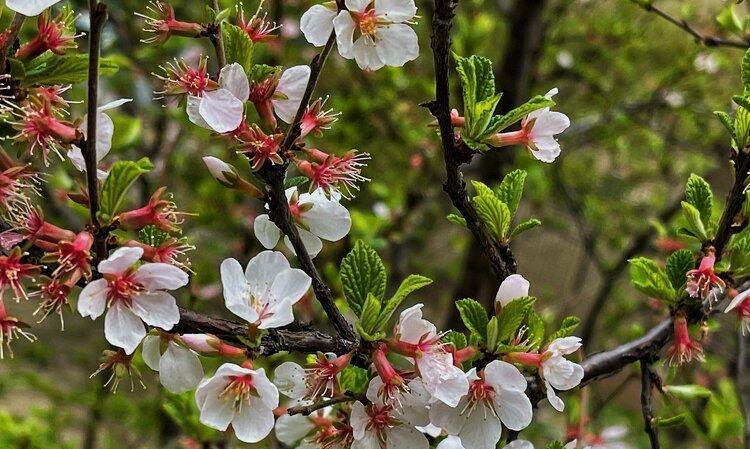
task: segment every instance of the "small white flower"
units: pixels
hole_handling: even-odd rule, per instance
[[[719,67],[719,63],[713,53],[701,53],[696,56],[694,62],[694,66],[697,70],[706,72],[710,74],[714,74],[718,71]]]
[[[499,303],[503,307],[515,299],[528,296],[530,284],[524,277],[518,274],[513,274],[504,279],[499,288],[496,295],[496,303]]]
[[[112,140],[114,133],[114,122],[105,112],[132,101],[132,99],[120,99],[101,106],[97,109],[97,119],[96,160],[97,164],[108,154],[112,146]],[[84,172],[86,171],[85,160],[83,156],[82,151],[79,147],[73,145],[66,155],[77,170]],[[87,116],[85,115],[79,128],[83,134],[87,137]],[[108,172],[98,169],[97,174],[98,179],[102,180],[107,178]]]
[[[311,257],[315,257],[322,249],[323,245],[321,238],[328,241],[338,241],[347,235],[351,228],[351,218],[347,209],[339,203],[338,197],[332,195],[329,199],[320,187],[311,193],[304,193],[298,196],[296,186],[286,190],[286,195],[302,241]],[[281,236],[281,230],[272,222],[267,214],[257,216],[254,222],[254,233],[263,246],[269,249],[276,247]],[[286,245],[290,250],[294,251],[291,241],[286,236],[284,240]]]
[[[178,289],[188,283],[188,275],[180,269],[166,263],[145,263],[136,268],[135,264],[139,261],[143,253],[143,249],[138,247],[122,247],[113,252],[108,259],[99,263],[98,270],[104,277],[90,282],[80,293],[77,307],[80,314],[95,319],[107,311],[105,319],[105,336],[108,342],[125,350],[126,354],[132,354],[147,333],[143,323],[168,331],[178,322],[180,317],[175,298],[165,291]]]
[[[306,65],[298,65],[285,70],[281,75],[272,100],[274,111],[279,118],[286,123],[291,124],[300,105],[310,77],[310,67]]]
[[[543,162],[551,163],[558,157],[561,152],[561,148],[554,136],[566,130],[570,125],[570,119],[564,114],[560,112],[552,111],[548,108],[543,108],[532,112],[523,119],[521,124],[522,128],[526,133],[530,143],[529,147],[534,157]],[[550,98],[558,93],[558,89],[554,88],[545,95]]]
[[[237,177],[236,170],[234,167],[218,158],[210,156],[207,156],[202,158],[202,159],[212,176],[223,185],[227,186],[231,186],[235,183],[227,177]]]
[[[300,20],[300,29],[303,33],[307,41],[317,47],[324,46],[333,31],[334,27],[333,21],[339,13],[335,2],[325,2],[327,3],[314,5],[303,14]]]
[[[161,352],[163,341],[158,335],[148,335],[143,339],[142,354],[145,363],[153,370],[159,372],[159,378],[162,385],[170,391],[178,394],[196,388],[204,374],[202,366],[197,354],[193,351],[178,344],[173,340],[169,339],[164,342],[166,346],[164,352]]]
[[[555,394],[555,389],[562,391],[569,390],[579,385],[584,375],[584,369],[578,364],[567,360],[563,356],[576,352],[581,346],[581,339],[578,337],[567,337],[554,340],[547,348],[543,356],[541,366],[548,399],[551,404],[557,411],[564,411],[564,402]]]
[[[239,127],[244,117],[244,103],[249,99],[250,89],[248,79],[243,67],[238,62],[223,67],[219,76],[219,88],[215,90],[203,91],[200,96],[189,95],[187,99],[187,113],[192,123],[219,133],[224,133],[233,131]]]
[[[274,417],[273,410],[279,405],[279,397],[277,389],[267,378],[263,369],[254,370],[229,363],[225,363],[219,367],[213,377],[204,379],[197,388],[195,397],[200,413],[200,421],[208,427],[223,431],[231,424],[238,439],[248,443],[255,443],[265,438],[274,427]]]
[[[13,11],[28,17],[32,17],[38,15],[48,8],[59,2],[61,0],[6,0],[5,5]]]
[[[460,438],[453,435],[449,435],[445,438],[438,444],[436,449],[465,449],[461,442]]]
[[[401,406],[397,407],[384,403],[378,392],[383,383],[378,376],[371,381],[366,394],[371,403],[365,407],[359,400],[353,404],[350,416],[350,422],[353,432],[354,441],[351,449],[429,449],[428,439],[414,427],[427,425],[427,408],[429,396],[425,391],[412,382],[414,386],[411,392],[403,395],[401,399]]]
[[[282,253],[273,251],[264,251],[250,260],[244,272],[236,259],[225,259],[221,265],[221,276],[226,307],[235,314],[261,329],[275,328],[287,325],[294,320],[292,306],[301,299],[311,286],[311,278],[301,270],[290,268],[289,263]]]
[[[458,436],[463,447],[467,449],[494,449],[501,437],[503,424],[511,430],[521,430],[530,424],[532,417],[532,405],[525,393],[527,382],[522,373],[510,363],[496,360],[486,366],[480,377],[474,368],[465,374],[470,383],[469,392],[454,409],[441,403],[433,404],[430,409],[430,419],[432,423],[442,428],[450,434]]]
[[[359,67],[365,70],[377,70],[385,65],[399,67],[418,57],[419,51],[417,35],[408,23],[416,16],[417,9],[413,0],[345,0],[347,10],[339,12],[333,21],[336,33],[339,53],[347,59],[355,59]],[[319,14],[321,23],[325,16]]]
[[[294,448],[300,447],[306,447],[307,441],[302,441],[307,437],[315,430],[316,426],[311,417],[300,414],[292,415],[284,414],[277,419],[274,429],[275,434],[277,439],[286,446]]]
[[[434,399],[441,401],[451,407],[455,407],[467,392],[469,387],[469,383],[463,371],[454,365],[452,354],[445,349],[433,324],[422,318],[422,304],[418,304],[403,311],[394,330],[394,334],[402,353],[412,352],[412,357],[426,389]]]

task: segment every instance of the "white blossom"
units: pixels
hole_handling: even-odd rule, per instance
[[[317,47],[324,46],[333,31],[334,27],[333,21],[339,13],[335,2],[326,2],[326,3],[314,5],[303,14],[300,20],[300,29],[304,35],[307,41]]]
[[[153,370],[159,372],[159,378],[162,385],[173,393],[180,393],[194,389],[199,384],[204,374],[202,366],[197,354],[192,350],[178,344],[174,340],[168,339],[164,342],[158,335],[148,335],[143,339],[142,354],[145,363]],[[166,346],[162,354],[162,345]]]
[[[236,62],[223,67],[219,76],[219,89],[202,91],[201,96],[189,95],[187,99],[187,113],[191,121],[197,125],[221,133],[231,132],[239,127],[244,117],[244,103],[248,100],[250,93],[248,78],[242,66]]]
[[[61,0],[6,0],[5,4],[9,9],[13,11],[29,17],[37,16],[45,10],[59,2]]]
[[[519,298],[528,296],[530,284],[529,281],[519,274],[513,274],[504,279],[499,288],[496,295],[496,303],[498,303],[503,307],[504,307],[513,300]]]
[[[286,123],[291,124],[299,107],[310,77],[310,67],[307,65],[298,65],[286,69],[282,74],[276,87],[272,101],[274,111],[279,118]]]
[[[570,126],[570,120],[565,114],[555,111],[550,111],[550,108],[543,108],[532,112],[523,119],[521,126],[526,132],[530,143],[529,147],[534,157],[543,162],[551,163],[558,157],[561,152],[561,148],[554,135],[560,134]],[[558,89],[554,88],[545,95],[550,98],[558,93]]]
[[[579,385],[584,375],[584,370],[580,365],[564,358],[564,356],[576,352],[581,346],[581,339],[577,337],[567,337],[554,340],[547,348],[542,358],[541,366],[548,399],[550,403],[557,411],[564,411],[564,402],[555,394],[555,389],[563,391],[572,389]]]

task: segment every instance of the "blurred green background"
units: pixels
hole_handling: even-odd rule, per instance
[[[601,306],[596,323],[588,332],[587,352],[601,350],[635,337],[657,321],[661,311],[629,286],[625,261],[632,253],[658,255],[675,242],[673,217],[691,171],[708,178],[721,199],[731,181],[725,164],[729,140],[711,111],[729,110],[731,95],[739,90],[739,48],[703,48],[684,32],[626,0],[462,0],[454,27],[454,50],[461,55],[480,54],[493,60],[504,109],[558,86],[557,107],[571,117],[572,125],[560,138],[564,153],[553,165],[541,164],[517,147],[476,159],[465,171],[468,177],[492,184],[514,167],[530,172],[521,214],[539,217],[544,225],[513,242],[520,273],[531,281],[533,295],[551,323],[570,313],[584,320]],[[347,239],[327,246],[315,262],[335,288],[338,262],[357,238],[368,241],[386,261],[394,283],[410,273],[422,273],[436,282],[416,295],[441,329],[461,329],[451,302],[468,296],[490,304],[496,291],[485,259],[468,234],[444,218],[452,209],[442,190],[443,167],[430,114],[417,105],[433,97],[432,59],[429,50],[430,2],[418,1],[421,58],[404,66],[365,73],[333,52],[321,77],[316,95],[330,96],[327,105],[343,114],[330,132],[312,141],[326,151],[341,152],[355,147],[373,156],[364,174],[373,179],[349,205],[355,225]],[[221,187],[206,171],[201,156],[217,155],[247,173],[247,160],[227,150],[222,140],[189,123],[183,109],[152,99],[159,65],[176,56],[192,60],[202,53],[214,56],[208,41],[173,38],[162,46],[141,44],[143,21],[132,14],[146,10],[143,0],[112,0],[102,51],[122,66],[116,75],[102,80],[102,102],[127,96],[136,100],[112,113],[116,126],[115,145],[105,162],[148,156],[157,168],[134,189],[132,205],[139,206],[157,186],[167,185],[180,209],[197,215],[186,220],[184,233],[197,249],[189,255],[196,273],[180,298],[181,304],[210,314],[232,317],[223,307],[217,271],[222,259],[233,256],[244,263],[262,248],[252,234],[252,221],[264,205]],[[89,378],[105,345],[102,327],[68,312],[62,334],[54,316],[34,329],[40,342],[15,344],[16,357],[0,362],[0,448],[119,448],[279,447],[272,437],[257,446],[243,445],[198,425],[190,395],[178,397],[165,394],[148,368],[139,362],[146,389],[123,382],[115,395],[102,391],[102,377]],[[736,339],[734,323],[726,317],[707,342],[708,362],[675,372],[663,368],[667,383],[699,383],[714,391],[712,397],[656,402],[661,417],[686,413],[686,425],[664,431],[664,448],[739,448],[743,423],[732,377]],[[578,407],[581,393],[566,394],[567,416],[542,405],[534,425],[521,436],[540,442],[564,436],[566,425],[577,426],[582,416],[593,434],[615,424],[630,428],[625,440],[633,448],[647,447],[639,407],[637,374],[628,370],[585,390],[585,409]],[[270,0],[264,5],[271,17],[284,25],[279,39],[256,49],[256,61],[288,66],[308,63],[316,51],[298,32],[299,17],[313,2]],[[719,36],[744,35],[750,5],[734,5],[733,16],[723,0],[664,0],[656,4],[705,33]],[[74,187],[77,174],[59,161],[52,166],[45,211],[50,221],[81,229],[85,215],[64,202],[57,193]],[[172,0],[179,19],[205,21],[205,3],[198,0]],[[299,320],[327,328],[316,303],[296,310]],[[9,307],[28,322],[36,306],[32,302]],[[87,28],[86,11],[82,1],[73,1],[80,31]],[[84,86],[75,86],[68,97],[84,100]],[[245,0],[245,14],[252,14],[258,3]],[[21,35],[29,37],[35,28],[28,22]],[[83,104],[73,106],[74,116],[81,116]],[[6,27],[11,19],[6,12],[0,20]]]

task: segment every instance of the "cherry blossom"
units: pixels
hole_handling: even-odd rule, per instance
[[[107,310],[105,320],[105,336],[110,343],[125,350],[126,354],[132,354],[147,333],[143,323],[168,331],[179,321],[179,312],[175,298],[165,291],[177,289],[188,284],[188,274],[171,265],[162,263],[145,263],[136,267],[144,251],[140,248],[123,247],[116,250],[106,260],[99,263],[98,270],[104,277],[89,283],[80,293],[78,303],[78,310],[81,315],[96,319]]]
[[[24,329],[29,326],[14,317],[9,315],[5,307],[4,301],[0,297],[0,359],[4,359],[4,348],[7,348],[12,358],[13,356],[13,352],[10,345],[14,339],[24,338],[30,342],[36,341],[37,337]]]
[[[673,321],[673,337],[671,346],[667,350],[667,357],[672,365],[679,365],[690,362],[695,359],[700,361],[704,360],[702,345],[697,341],[692,340],[689,333],[687,319],[684,313],[680,312],[675,317]]]
[[[218,158],[210,156],[207,156],[202,158],[211,175],[224,186],[231,187],[234,183],[234,181],[239,175],[234,167]]]
[[[5,291],[9,288],[13,293],[14,297],[18,302],[21,298],[28,299],[28,295],[23,285],[24,278],[33,280],[35,275],[40,272],[41,267],[22,261],[24,254],[18,246],[7,255],[0,255],[0,303],[5,296]]]
[[[525,393],[527,382],[522,373],[514,366],[506,362],[496,360],[491,362],[479,374],[474,367],[465,375],[470,384],[468,394],[453,408],[441,403],[433,404],[430,409],[430,421],[452,435],[458,436],[465,449],[494,449],[501,436],[503,423],[509,429],[518,431],[528,426],[532,418],[532,405]]]
[[[282,253],[273,251],[263,251],[249,261],[244,271],[236,259],[225,259],[221,265],[221,277],[226,307],[235,314],[260,329],[267,329],[285,326],[294,320],[292,306],[304,296],[311,284],[311,278],[300,269],[293,269]]]
[[[6,0],[5,5],[13,11],[24,15],[30,17],[36,16],[43,12],[43,11],[59,2],[61,0]]]
[[[570,120],[566,115],[560,112],[552,111],[547,107],[531,112],[521,121],[521,131],[496,133],[486,142],[495,147],[514,145],[523,145],[527,147],[535,158],[543,162],[551,163],[561,154],[561,148],[554,136],[563,132],[570,126]],[[548,92],[545,96],[550,98],[558,93],[557,87]]]
[[[750,331],[750,298],[750,289],[736,295],[731,301],[725,310],[725,314],[733,310],[737,313],[742,330],[743,335]]]
[[[294,158],[293,161],[302,174],[309,178],[313,189],[322,189],[328,197],[336,193],[346,198],[350,198],[354,196],[352,191],[359,191],[358,183],[370,181],[361,174],[362,168],[366,166],[366,161],[370,159],[369,153],[359,153],[355,150],[351,150],[340,156],[329,154],[314,148],[305,150],[312,160],[311,161]]]
[[[339,53],[347,59],[355,59],[360,68],[366,70],[378,70],[385,65],[399,67],[417,58],[419,51],[417,35],[409,25],[410,21],[415,17],[417,9],[413,0],[345,0],[347,10],[339,12],[333,21]],[[318,41],[322,38],[322,32],[327,29],[324,21],[328,16],[318,9],[313,17],[316,24],[308,24],[306,38]]]
[[[725,284],[723,280],[717,276],[714,270],[714,265],[716,258],[712,250],[709,254],[702,258],[698,268],[688,271],[686,275],[687,279],[686,290],[691,297],[695,297],[706,298],[714,287],[723,291]]]
[[[123,229],[132,230],[140,230],[147,226],[153,225],[160,230],[170,233],[180,231],[179,226],[183,221],[180,216],[185,214],[177,211],[176,212],[177,205],[170,199],[164,199],[160,197],[166,192],[166,187],[161,187],[154,192],[146,205],[140,208],[120,213],[117,217],[120,224]]]
[[[250,99],[253,103],[260,117],[271,129],[275,129],[277,125],[273,112],[283,121],[290,124],[293,120],[300,105],[310,77],[310,67],[306,65],[299,65],[288,68],[280,74],[276,71],[269,74],[263,79],[255,80],[250,89]]]
[[[229,363],[225,363],[219,367],[213,376],[203,380],[197,388],[195,396],[197,405],[200,411],[200,421],[208,427],[223,431],[231,424],[237,439],[247,443],[254,443],[262,440],[269,434],[275,424],[273,410],[279,405],[279,396],[277,388],[267,378],[264,369],[254,369]]]
[[[35,37],[20,47],[14,57],[24,61],[29,61],[46,52],[49,51],[57,55],[61,55],[65,54],[67,50],[77,48],[75,38],[82,36],[83,34],[76,35],[71,33],[70,30],[74,29],[75,15],[70,9],[65,9],[53,19],[49,13],[41,14],[37,20],[37,33]]]
[[[513,274],[504,279],[497,292],[495,302],[504,308],[509,303],[515,299],[528,296],[530,284],[529,281],[519,274]]]
[[[288,447],[302,449],[349,449],[353,442],[352,428],[348,425],[348,421],[341,411],[336,412],[330,406],[316,411],[308,416],[299,414],[295,415],[282,415],[276,420],[275,431],[276,438]],[[308,403],[299,403],[303,406]]]
[[[300,23],[300,29],[304,35],[307,41],[317,47],[321,47],[325,45],[334,29],[334,20],[338,14],[338,9],[335,1],[331,1],[321,4],[316,4],[311,7],[301,16]]]
[[[176,19],[173,7],[167,3],[158,0],[149,2],[150,5],[146,7],[150,16],[135,12],[135,15],[145,19],[146,27],[142,30],[149,33],[154,33],[154,36],[142,40],[143,43],[165,43],[172,35],[191,37],[197,37],[205,28],[201,25],[197,23],[180,21]]]
[[[469,389],[469,382],[462,370],[454,365],[453,356],[440,341],[435,325],[422,318],[422,310],[423,304],[416,304],[402,312],[394,330],[394,338],[389,342],[389,346],[395,351],[412,359],[427,390],[434,399],[441,401],[451,407],[455,407],[467,393]]]
[[[291,212],[296,224],[302,241],[311,257],[315,257],[322,249],[323,245],[321,238],[328,241],[337,241],[345,237],[349,232],[352,224],[350,215],[347,209],[341,205],[335,196],[328,198],[321,188],[309,193],[298,194],[297,187],[291,187],[285,191]],[[270,219],[269,215],[263,214],[255,217],[254,228],[255,235],[264,247],[271,249],[277,245],[282,234],[280,229]],[[284,240],[287,247],[293,251],[293,247],[289,238],[285,236]]]
[[[353,438],[352,449],[427,449],[429,445],[427,438],[413,426],[427,426],[428,418],[427,407],[429,396],[426,392],[416,389],[403,396],[400,406],[384,403],[378,393],[382,383],[377,376],[369,384],[366,396],[370,402],[367,406],[358,400],[353,404],[350,419],[350,424],[353,430]]]
[[[260,1],[257,9],[251,18],[246,20],[241,5],[237,8],[238,12],[236,20],[238,26],[243,29],[253,42],[266,42],[275,38],[277,36],[272,33],[281,28],[281,26],[267,20],[267,13],[263,12],[262,17],[261,14],[263,1]]]
[[[223,67],[219,76],[219,88],[214,90],[205,90],[199,93],[192,93],[188,96],[187,105],[187,113],[191,121],[196,125],[222,133],[231,132],[238,128],[244,119],[244,102],[248,100],[250,93],[249,83],[243,67],[238,62]]]
[[[194,389],[199,384],[203,377],[203,370],[200,360],[195,352],[177,343],[173,337],[165,335],[166,339],[159,335],[148,335],[143,339],[142,354],[145,364],[153,370],[159,372],[159,378],[162,385],[173,393],[180,393]]]
[[[330,357],[323,354],[318,354],[316,361],[307,369],[291,361],[283,363],[276,368],[274,375],[274,383],[278,388],[280,392],[293,399],[306,399],[311,400],[323,397],[331,397],[341,392],[338,382],[339,373],[348,365],[352,354],[346,354],[340,357],[331,354]]]

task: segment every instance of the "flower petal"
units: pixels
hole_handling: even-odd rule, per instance
[[[203,94],[199,107],[199,114],[203,118],[210,128],[219,133],[224,133],[233,131],[238,128],[242,122],[244,115],[244,108],[243,101],[235,97],[233,93],[226,89],[221,88],[213,91],[208,91]]]
[[[276,91],[286,97],[285,99],[276,100],[272,100],[274,110],[281,120],[287,123],[291,123],[294,118],[299,107],[310,77],[310,67],[306,65],[299,65],[290,68],[284,71],[281,76]]]
[[[345,0],[345,5],[348,10],[362,12],[371,4],[373,0]]]
[[[281,393],[293,399],[300,399],[306,394],[307,390],[305,383],[305,371],[299,364],[292,362],[284,362],[275,369],[274,376],[274,383]]]
[[[223,261],[220,269],[223,292],[226,307],[236,315],[252,323],[258,320],[258,312],[248,304],[248,283],[241,266],[237,260],[230,258]]]
[[[484,370],[485,379],[496,391],[503,390],[523,392],[527,389],[527,382],[520,370],[513,365],[504,361],[494,360],[487,365]]]
[[[505,390],[498,390],[493,398],[494,408],[503,424],[508,428],[512,430],[519,431],[527,427],[531,422],[533,414],[532,405],[527,395],[521,391]]]
[[[174,297],[167,292],[157,291],[138,295],[132,298],[132,311],[149,325],[158,327],[166,331],[171,330],[173,326],[179,322],[180,318],[180,314]]]
[[[304,35],[307,41],[317,47],[324,46],[333,30],[333,21],[338,13],[336,9],[331,9],[322,4],[316,4],[307,10],[302,16],[300,20],[300,29]]]
[[[194,389],[198,385],[202,378],[204,373],[201,363],[196,353],[173,342],[170,342],[159,363],[159,376],[161,384],[170,391],[177,394]]]
[[[268,408],[273,409],[279,406],[279,393],[277,388],[267,377],[263,368],[261,368],[253,372],[253,383],[261,400]]]
[[[513,274],[504,279],[499,288],[496,295],[496,302],[498,302],[504,307],[513,300],[518,298],[528,296],[530,284],[529,281],[519,274]]]
[[[105,336],[108,342],[123,349],[128,354],[132,354],[146,335],[146,330],[140,318],[131,310],[118,301],[109,308],[105,317]]]
[[[143,339],[142,350],[142,357],[148,367],[155,371],[159,371],[159,366],[161,355],[160,350],[161,342],[161,338],[155,335],[148,335]]]
[[[219,83],[221,87],[229,91],[238,99],[243,102],[247,101],[250,93],[249,82],[244,69],[239,63],[232,63],[222,68],[219,77]]]
[[[254,233],[256,237],[265,248],[272,249],[277,245],[281,235],[280,229],[270,219],[269,215],[264,214],[256,217],[254,221]]]
[[[293,304],[300,300],[309,289],[311,284],[311,278],[303,271],[299,269],[294,269],[290,268],[280,272],[275,278],[270,290],[270,297],[272,301],[276,301],[283,300],[288,301]]]
[[[356,40],[353,44],[351,52],[359,67],[364,70],[373,71],[377,70],[383,67],[384,63],[381,59],[378,53],[377,47],[374,41],[370,38],[362,36]]]
[[[261,441],[272,431],[274,424],[273,410],[259,403],[253,403],[244,405],[239,414],[236,415],[232,421],[232,426],[236,436],[239,440],[248,443],[255,443]]]
[[[172,265],[164,263],[146,263],[139,267],[133,277],[147,289],[151,291],[156,290],[175,290],[188,284],[189,276],[184,271]]]
[[[349,59],[354,57],[352,53],[353,45],[354,32],[356,25],[349,11],[341,11],[333,21],[336,34],[337,44],[338,50],[342,57]]]
[[[203,128],[207,129],[211,129],[211,126],[203,118],[200,113],[201,98],[193,95],[188,95],[187,100],[186,108],[186,112],[190,121],[195,124]]]
[[[325,198],[311,197],[313,200],[313,205],[310,210],[302,214],[302,220],[308,227],[311,233],[325,240],[332,241],[337,241],[345,237],[350,231],[352,224],[351,218],[348,210],[337,201]]]
[[[403,66],[406,62],[411,61],[417,58],[419,54],[419,50],[418,39],[416,33],[409,25],[403,24],[392,24],[387,26],[379,27],[377,33],[379,39],[376,44],[375,49],[379,60],[385,65],[397,67]]]
[[[98,279],[91,282],[82,289],[79,295],[77,306],[79,313],[84,317],[90,316],[92,319],[96,319],[103,314],[106,306],[108,287],[108,282],[104,279]]]
[[[46,9],[59,2],[61,0],[6,0],[5,4],[10,9],[25,16],[30,17],[36,16],[43,12]]]
[[[298,443],[315,429],[315,426],[309,417],[300,414],[296,415],[285,415],[278,417],[274,430],[276,437],[279,441],[287,446],[299,449]]]
[[[402,424],[392,427],[387,432],[387,449],[429,449],[429,443],[426,437],[412,426]]]
[[[298,231],[303,244],[310,257],[313,258],[317,256],[323,248],[323,244],[320,238],[308,231],[304,229],[298,227]],[[286,247],[296,255],[296,251],[295,251],[290,239],[285,236],[284,240]]]
[[[563,401],[557,395],[555,391],[549,382],[545,381],[545,386],[546,390],[547,398],[553,408],[560,412],[564,411],[565,405]]]
[[[276,276],[280,273],[290,268],[290,265],[283,253],[276,251],[263,251],[251,259],[247,265],[244,274],[246,281],[254,295],[261,298],[267,298]]]
[[[465,449],[495,449],[497,444],[500,439],[502,431],[502,426],[500,420],[489,410],[484,409],[486,405],[482,403],[477,406],[468,416],[464,425],[458,435]]]
[[[98,267],[98,271],[103,274],[109,274],[118,275],[123,273],[139,260],[143,253],[143,249],[138,247],[121,247],[116,250],[105,260],[99,263]]]
[[[388,21],[397,23],[407,21],[413,18],[417,12],[417,8],[413,0],[375,0],[375,6],[374,8],[378,16],[382,16]]]

